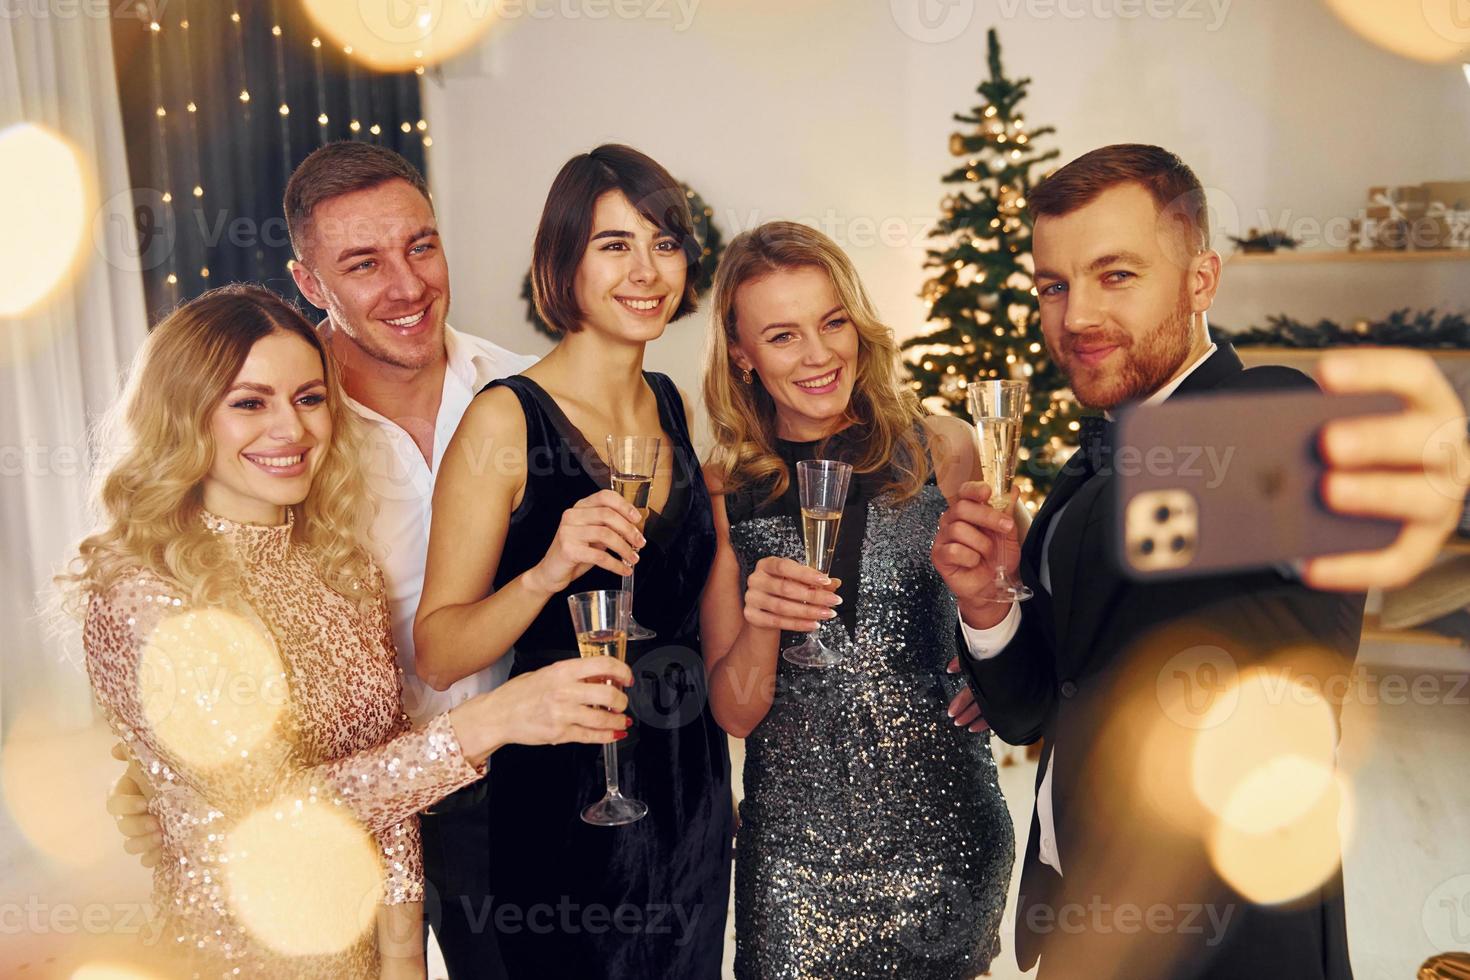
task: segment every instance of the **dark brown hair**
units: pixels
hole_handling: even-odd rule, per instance
[[[558,173],[548,193],[534,240],[531,273],[534,306],[543,321],[557,334],[579,331],[582,314],[575,299],[574,277],[588,244],[596,200],[609,191],[620,191],[644,219],[677,240],[686,257],[688,269],[684,293],[671,321],[694,311],[697,306],[696,282],[700,266],[700,247],[694,235],[685,191],[660,164],[637,150],[620,144],[605,144],[569,160]]]
[[[1033,217],[1065,215],[1088,204],[1104,191],[1127,182],[1139,183],[1150,193],[1157,205],[1160,217],[1174,218],[1183,225],[1191,254],[1209,245],[1209,226],[1205,193],[1195,173],[1177,155],[1158,146],[1139,144],[1114,144],[1091,151],[1067,164],[1040,182],[1030,193],[1029,210]]]
[[[286,188],[283,203],[288,232],[296,258],[304,258],[304,242],[310,219],[316,207],[325,201],[344,194],[372,188],[394,179],[406,180],[432,204],[425,177],[411,162],[391,149],[365,142],[343,140],[324,144],[306,157],[291,175]]]

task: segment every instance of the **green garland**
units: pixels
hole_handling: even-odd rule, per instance
[[[700,270],[695,282],[696,295],[703,296],[712,286],[716,268],[724,250],[724,238],[714,221],[714,211],[697,192],[681,182],[680,186],[685,192],[693,222],[694,237],[701,247]],[[558,339],[558,335],[537,314],[534,303],[531,276],[529,269],[523,280],[520,297],[526,304],[526,319],[542,334],[553,339]]]
[[[1452,313],[1437,317],[1435,309],[1413,312],[1405,308],[1390,313],[1385,319],[1374,321],[1361,319],[1346,327],[1325,318],[1310,326],[1283,314],[1267,317],[1267,324],[1238,331],[1220,328],[1223,338],[1236,346],[1267,346],[1303,349],[1318,349],[1342,346],[1393,346],[1432,349],[1470,349],[1470,323],[1464,315]]]

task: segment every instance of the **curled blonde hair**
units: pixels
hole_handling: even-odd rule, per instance
[[[859,341],[854,389],[845,413],[860,451],[857,459],[849,460],[857,473],[888,472],[891,477],[882,489],[900,500],[914,496],[933,470],[917,427],[924,414],[916,397],[901,379],[899,349],[891,329],[879,319],[848,256],[827,235],[800,223],[780,221],[765,223],[734,238],[721,257],[713,286],[714,299],[705,357],[703,392],[715,444],[709,461],[722,479],[724,493],[769,481],[768,503],[785,492],[791,478],[776,448],[776,405],[761,383],[743,384],[729,352],[739,341],[735,300],[741,286],[775,272],[808,267],[826,271],[846,314],[857,330]]]
[[[362,544],[375,509],[359,465],[362,438],[358,420],[345,403],[337,364],[311,324],[296,307],[261,285],[237,284],[211,290],[175,310],[154,328],[136,356],[123,396],[94,434],[94,451],[114,457],[97,465],[93,501],[98,529],[82,541],[66,572],[56,578],[66,609],[77,615],[89,595],[103,593],[124,577],[142,570],[153,573],[194,605],[228,604],[238,593],[238,564],[219,536],[207,530],[201,518],[203,483],[216,454],[209,422],[257,341],[276,332],[300,336],[321,355],[333,434],[305,500],[295,507],[293,541],[309,549],[326,584],[346,597],[366,604],[374,564]]]

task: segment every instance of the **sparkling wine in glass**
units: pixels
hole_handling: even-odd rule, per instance
[[[608,435],[606,441],[612,490],[637,509],[645,527],[649,510],[648,502],[655,474],[661,441],[658,437]],[[630,614],[628,638],[635,640],[651,639],[657,636],[655,632],[637,623]],[[623,578],[622,588],[632,596],[634,586],[634,573],[631,569]]]
[[[631,593],[623,590],[602,590],[569,595],[568,601],[580,654],[583,658],[605,656],[625,661],[631,610]],[[600,826],[619,826],[637,821],[648,813],[647,805],[640,801],[622,796],[619,787],[616,742],[603,745],[605,777],[605,796],[581,812],[582,819],[587,823]]]
[[[797,471],[806,564],[826,575],[830,570],[852,471],[850,464],[830,460],[802,460],[797,463]],[[817,632],[813,631],[800,643],[784,649],[781,654],[787,661],[804,667],[825,668],[841,662],[843,655],[822,643]]]
[[[1026,406],[1027,382],[1019,380],[984,380],[969,383],[968,390],[969,405],[977,435],[982,478],[991,488],[990,505],[998,510],[1007,511],[1011,508],[1010,494],[1018,460]],[[1023,601],[1034,596],[1029,588],[1011,578],[1003,566],[997,566],[992,601]]]

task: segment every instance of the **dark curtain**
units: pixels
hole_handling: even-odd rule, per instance
[[[144,280],[151,322],[211,287],[235,281],[262,281],[291,299],[299,298],[286,266],[291,257],[281,205],[286,182],[294,167],[315,148],[334,139],[363,139],[389,146],[425,170],[426,128],[421,119],[421,72],[378,73],[355,64],[316,28],[293,0],[139,0],[133,17],[113,18],[113,40],[138,235],[138,265]]]

